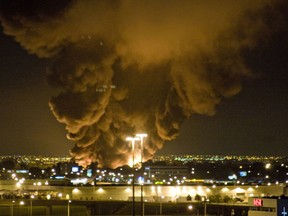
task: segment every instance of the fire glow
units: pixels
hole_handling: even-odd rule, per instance
[[[113,168],[131,163],[132,150],[127,143],[125,137],[138,131],[145,131],[150,135],[143,151],[143,161],[151,159],[156,152],[163,147],[164,143],[177,138],[182,122],[193,114],[215,115],[217,105],[224,98],[232,97],[241,91],[243,81],[252,76],[241,56],[243,50],[253,46],[256,36],[261,34],[261,21],[246,15],[247,11],[259,12],[267,2],[262,0],[250,0],[214,2],[199,1],[195,7],[195,1],[170,1],[167,8],[167,1],[162,0],[152,1],[148,4],[144,1],[78,1],[74,0],[60,1],[30,1],[31,5],[24,1],[11,1],[5,0],[1,6],[1,23],[6,33],[12,36],[30,53],[42,58],[48,58],[52,63],[47,72],[47,82],[61,92],[50,98],[49,106],[56,119],[66,127],[67,138],[75,144],[70,152],[74,160],[80,165],[85,167],[94,162],[100,167],[109,167]],[[136,163],[142,161],[136,152]]]

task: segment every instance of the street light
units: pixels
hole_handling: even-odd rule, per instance
[[[191,205],[189,205],[188,208],[188,210],[192,211],[193,210],[193,206]],[[196,207],[195,210],[197,211],[197,215],[199,215],[199,211]]]
[[[160,215],[162,215],[162,201],[164,198],[164,196],[161,196],[160,203]]]
[[[147,134],[145,133],[141,133],[143,134],[135,134],[137,135],[135,136],[140,138],[141,152],[141,168],[143,171],[143,141],[146,136],[147,138]],[[144,209],[143,194],[143,192],[144,178],[141,174],[141,179],[143,179],[142,183],[140,184],[141,192],[141,216],[144,216]]]
[[[202,200],[203,203],[204,201],[204,216],[207,216],[207,204],[206,206],[207,201],[210,201],[205,198],[207,197],[203,197]]]
[[[134,165],[135,155],[135,141],[139,141],[141,139],[137,137],[127,137],[126,139],[127,141],[131,141],[132,147],[132,170],[133,174],[132,183],[132,215],[135,216],[135,169]]]
[[[67,216],[70,216],[70,206],[71,200],[68,200],[67,209]]]
[[[11,212],[11,216],[14,216],[14,205],[15,201],[13,199],[12,201]]]
[[[32,207],[32,202],[35,197],[33,194],[30,196],[30,215],[32,216],[33,211],[32,209],[33,205]]]
[[[37,197],[39,197],[39,191],[38,193],[39,187],[40,186],[43,184],[40,182],[36,182],[38,183],[33,183],[33,185],[36,185],[37,191]]]
[[[20,201],[19,203],[19,214],[21,209],[20,207],[24,205],[26,203],[24,201]],[[20,213],[20,215],[21,215],[21,214]]]

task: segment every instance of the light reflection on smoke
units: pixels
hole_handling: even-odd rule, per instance
[[[86,166],[95,161],[100,166],[115,167],[131,163],[131,148],[125,139],[127,135],[132,135],[139,131],[144,131],[150,135],[144,145],[144,160],[150,159],[158,149],[162,148],[165,141],[174,139],[178,136],[181,123],[193,113],[211,115],[215,114],[215,106],[224,98],[231,97],[241,91],[243,79],[252,77],[251,71],[247,68],[241,55],[242,49],[251,48],[255,45],[255,40],[264,27],[260,14],[261,7],[269,1],[211,1],[207,2],[193,1],[114,1],[62,1],[61,3],[53,1],[25,1],[3,0],[1,4],[1,21],[6,33],[13,36],[30,53],[50,59],[54,62],[47,75],[49,83],[62,91],[50,99],[50,107],[57,120],[65,125],[67,132],[67,138],[75,142],[75,146],[71,150],[71,154],[80,165]]]

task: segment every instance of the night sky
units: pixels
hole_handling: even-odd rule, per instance
[[[31,155],[66,156],[71,145],[66,138],[65,133],[64,126],[59,124],[55,119],[49,108],[48,103],[50,97],[53,92],[49,87],[45,79],[45,69],[49,66],[49,62],[40,59],[35,56],[27,54],[12,38],[3,34],[1,30],[0,41],[1,47],[0,51],[1,59],[0,63],[1,73],[0,85],[1,91],[1,110],[0,114],[1,142],[1,155],[23,155],[21,154]]]
[[[29,4],[25,1],[2,1],[0,13],[1,22],[0,45],[0,92],[1,96],[0,113],[0,155],[29,154],[33,155],[66,156],[72,147],[72,156],[85,165],[95,161],[103,165],[117,166],[127,162],[124,155],[130,155],[130,150],[125,147],[124,137],[138,131],[148,132],[147,148],[145,152],[147,160],[155,154],[181,154],[262,155],[287,155],[288,149],[288,15],[287,11],[288,5],[285,1],[255,1],[251,6],[248,0],[241,3],[222,2],[222,7],[215,2],[199,3],[192,1],[147,1],[132,3],[128,1],[112,2],[88,1],[63,1],[63,5],[33,1]],[[65,128],[68,127],[68,141]]]

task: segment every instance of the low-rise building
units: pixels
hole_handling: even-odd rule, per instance
[[[288,198],[283,196],[278,197],[274,196],[276,197],[257,197],[249,198],[248,203],[250,207],[248,212],[248,216],[287,216],[288,214]]]

